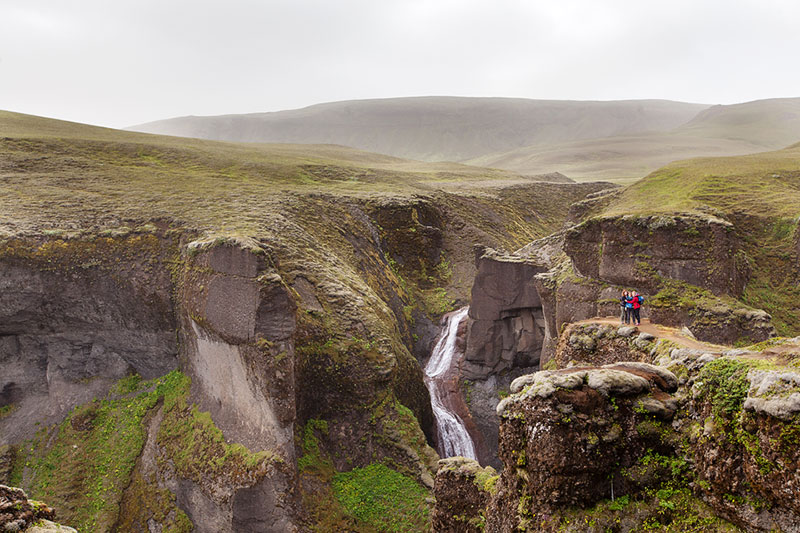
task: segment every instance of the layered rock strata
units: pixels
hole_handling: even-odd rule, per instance
[[[715,216],[684,215],[668,216],[637,216],[602,217],[589,219],[567,232],[564,249],[570,257],[577,272],[582,276],[599,279],[615,284],[650,290],[657,288],[659,277],[679,280],[711,291],[716,294],[741,295],[749,276],[749,269],[731,223]]]

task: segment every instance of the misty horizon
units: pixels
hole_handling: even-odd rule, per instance
[[[241,0],[221,7],[212,2],[105,2],[86,0],[66,5],[50,0],[9,0],[0,9],[0,109],[117,128],[173,117],[274,112],[342,101],[435,96],[584,101],[607,101],[652,99],[722,105],[798,95],[800,72],[789,67],[800,50],[800,39],[792,25],[800,16],[800,6],[784,1],[731,3],[720,1],[650,5],[624,0],[601,4],[581,0],[560,5],[522,3],[509,0],[494,2],[417,1],[384,3],[350,0],[333,4],[320,1],[250,3]]]

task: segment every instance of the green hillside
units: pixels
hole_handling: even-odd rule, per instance
[[[800,211],[800,142],[783,150],[733,157],[699,158],[676,162],[659,169],[640,181],[627,188],[607,209],[606,214],[634,214],[671,213],[693,211],[706,212],[717,210],[729,216],[796,217]]]
[[[344,194],[359,197],[403,195],[439,190],[474,193],[536,181],[507,171],[486,169],[451,163],[423,163],[331,145],[241,144],[134,133],[0,111],[0,204],[0,234],[36,233],[45,230],[73,230],[119,226],[127,219],[160,219],[180,221],[202,230],[255,233],[269,226],[267,219],[281,211],[280,201],[299,193]]]

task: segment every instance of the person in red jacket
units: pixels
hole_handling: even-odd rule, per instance
[[[641,325],[640,311],[644,298],[634,291],[632,295],[633,313],[633,320],[636,325]]]

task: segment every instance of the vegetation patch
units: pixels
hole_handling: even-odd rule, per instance
[[[32,497],[47,502],[59,510],[60,519],[82,531],[108,531],[117,520],[121,495],[130,480],[131,472],[142,449],[146,435],[142,422],[145,415],[159,400],[178,394],[185,376],[175,371],[159,379],[138,383],[134,389],[130,388],[133,380],[126,378],[124,388],[131,393],[120,398],[111,394],[106,399],[94,401],[74,409],[59,426],[51,430],[42,429],[34,440],[21,447],[18,457],[24,467],[16,470],[19,477],[11,482],[21,481]]]
[[[728,419],[739,413],[749,390],[749,382],[746,377],[751,366],[739,360],[728,358],[719,358],[708,363],[703,367],[697,379],[702,385],[703,394],[709,398],[712,408],[712,412],[716,417]]]
[[[429,531],[429,509],[426,500],[428,492],[413,479],[398,472],[380,463],[374,463],[365,467],[334,474],[332,486],[335,497],[347,514],[359,522],[377,531],[402,533],[410,531]]]
[[[176,375],[174,392],[164,397],[164,416],[157,435],[158,444],[163,447],[179,474],[200,484],[207,483],[210,478],[224,481],[231,485],[256,481],[266,470],[268,466],[281,458],[268,451],[251,452],[239,443],[227,443],[222,432],[214,423],[209,413],[199,411],[195,405],[188,403],[190,379],[181,373]]]

